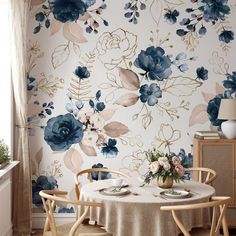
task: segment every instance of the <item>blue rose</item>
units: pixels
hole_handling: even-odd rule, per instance
[[[223,86],[229,91],[230,95],[236,92],[236,71],[235,71],[231,73],[233,74],[231,75],[232,74],[227,74],[227,80],[224,80],[223,82]]]
[[[44,133],[44,138],[47,143],[51,148],[54,151],[64,151],[70,148],[72,144],[78,143],[82,140],[83,136],[83,125],[79,120],[75,119],[73,115],[71,114],[67,114],[65,115],[60,115],[56,117],[54,117],[48,120],[47,125],[45,128]]]
[[[104,147],[103,147],[101,151],[104,156],[109,157],[113,157],[117,156],[118,152],[118,150],[116,146],[115,146],[117,143],[118,142],[114,139],[109,139],[107,145],[106,143]]]
[[[42,190],[52,190],[58,187],[57,182],[57,181],[54,177],[50,176],[51,177],[45,176],[39,176],[36,180],[32,180],[32,200],[33,204],[34,204],[38,207],[42,207],[42,201],[40,195],[39,197],[39,192]]]
[[[102,172],[101,175],[101,179],[110,179],[111,177],[111,176],[110,172]],[[99,163],[97,164],[95,164],[91,167],[94,168],[106,168],[108,167],[104,167],[103,164]],[[92,172],[92,179],[94,180],[98,180],[98,172]]]
[[[219,40],[225,42],[225,43],[229,43],[230,41],[234,40],[234,32],[227,30],[223,30],[218,37],[219,37]]]
[[[141,93],[140,98],[141,102],[146,103],[146,101],[149,106],[153,106],[158,103],[158,98],[161,98],[162,96],[162,92],[157,84],[153,83],[149,86],[146,84],[141,86],[140,90],[138,91]]]
[[[80,16],[84,15],[88,7],[88,5],[81,0],[48,0],[49,4],[49,6],[53,14],[55,19],[63,23],[70,21],[74,21],[78,20]]]
[[[197,78],[198,78],[202,80],[207,80],[208,78],[208,70],[206,69],[202,66],[202,67],[197,68],[196,72],[197,74]]]
[[[230,8],[227,4],[228,0],[201,0],[203,6],[198,9],[201,10],[202,10],[204,19],[208,22],[211,21],[217,21],[218,19],[223,20],[225,19],[225,15],[230,14]]]
[[[87,68],[88,67],[82,67],[78,66],[75,70],[74,74],[75,72],[75,76],[76,74],[79,78],[84,79],[90,77],[90,74]]]
[[[179,17],[179,12],[176,10],[170,11],[172,10],[167,9],[167,11],[164,16],[165,20],[170,24],[175,24],[177,20],[178,15]]]
[[[222,98],[224,98],[224,95],[220,94],[219,94],[216,96],[208,102],[207,110],[208,116],[210,121],[213,126],[217,126],[220,127],[221,123],[225,120],[222,120],[218,119],[218,114],[221,101]]]
[[[155,80],[162,81],[170,76],[172,72],[171,69],[171,61],[169,57],[165,55],[164,56],[165,52],[161,47],[156,47],[150,46],[152,47],[148,47],[145,51],[143,49],[138,56],[139,57],[135,59],[134,64],[137,67],[142,69],[147,72],[146,73],[150,80]]]

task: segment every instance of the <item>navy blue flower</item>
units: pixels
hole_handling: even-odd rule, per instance
[[[49,6],[53,14],[55,19],[63,23],[70,21],[74,21],[78,20],[80,16],[84,15],[88,7],[88,5],[81,0],[48,0],[49,4]]]
[[[208,78],[208,70],[206,69],[202,66],[202,67],[197,68],[196,72],[197,74],[197,78],[198,78],[202,80],[207,80]]]
[[[228,43],[233,40],[234,40],[234,32],[227,30],[223,30],[219,35],[219,37],[218,35],[220,41],[224,41],[222,42]]]
[[[231,75],[232,74],[227,74],[227,80],[225,80],[223,81],[223,85],[230,93],[231,94],[236,92],[236,71],[235,71],[231,73],[233,74]]]
[[[82,67],[78,66],[75,70],[74,74],[75,72],[75,76],[76,74],[79,78],[84,79],[90,77],[90,74],[87,68],[88,67]]]
[[[221,101],[222,98],[224,98],[224,95],[220,94],[219,94],[216,96],[208,102],[207,110],[208,116],[210,121],[213,126],[217,126],[220,127],[221,123],[225,120],[219,120],[218,118],[218,114]]]
[[[60,115],[56,117],[54,117],[48,120],[47,125],[45,128],[44,133],[44,138],[47,143],[51,148],[54,151],[64,151],[70,148],[72,144],[78,143],[82,140],[83,136],[83,124],[78,120],[76,120],[72,114],[68,114],[64,115]]]
[[[170,76],[172,72],[170,66],[171,68],[171,61],[169,57],[165,55],[164,56],[165,52],[161,47],[156,47],[150,46],[152,47],[148,47],[145,51],[143,49],[138,56],[139,57],[135,59],[134,64],[135,66],[144,70],[147,74],[150,80],[155,80],[162,81]]]
[[[27,90],[29,91],[37,89],[37,82],[35,78],[31,76],[27,75]]]
[[[115,139],[110,139],[109,137],[108,142],[109,143],[105,144],[105,145],[102,149],[101,151],[104,156],[109,157],[113,157],[117,156],[118,152],[118,150],[116,146],[115,146],[117,142]]]
[[[167,9],[167,11],[164,16],[165,20],[170,24],[175,24],[177,20],[178,15],[179,17],[179,12],[176,10],[170,11],[172,10]]]
[[[44,176],[39,176],[36,180],[32,180],[32,200],[33,204],[34,204],[38,207],[42,207],[42,203],[41,198],[39,195],[39,192],[42,190],[52,190],[58,187],[57,182],[55,178],[51,176],[52,177]]]
[[[43,22],[45,18],[45,16],[43,12],[40,12],[36,14],[35,17],[36,21]]]
[[[178,29],[177,31],[176,29],[176,34],[181,37],[186,35],[186,34],[189,32],[182,29]]]
[[[205,20],[205,21],[209,22],[210,21],[217,21],[218,19],[223,20],[225,19],[225,15],[230,14],[230,8],[227,4],[228,0],[201,0],[201,1],[203,4],[203,6],[198,9],[203,11],[203,16]]]
[[[157,84],[153,83],[149,86],[146,84],[142,85],[140,88],[139,92],[141,93],[140,98],[141,102],[146,103],[146,101],[149,106],[153,106],[158,103],[158,98],[161,98],[162,96],[162,92]]]
[[[111,177],[111,176],[110,172],[102,172],[101,175],[101,179],[110,179]],[[108,167],[104,167],[103,164],[99,163],[97,164],[95,164],[91,167],[94,168],[106,168]],[[92,179],[94,180],[98,180],[98,172],[92,172]]]
[[[105,108],[105,104],[102,102],[98,102],[96,105],[96,109],[99,111],[103,111]]]
[[[181,148],[180,149],[178,156],[179,157],[184,168],[187,168],[192,167],[193,163],[193,155],[190,153],[186,154],[185,150]]]
[[[198,32],[200,36],[201,35],[205,35],[207,31],[206,27],[202,26],[201,26]]]

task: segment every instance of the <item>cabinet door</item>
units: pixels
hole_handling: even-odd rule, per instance
[[[200,164],[201,166],[211,168],[215,170],[217,174],[217,178],[213,182],[213,186],[216,190],[216,195],[227,195],[232,197],[233,201],[231,205],[235,205],[234,198],[235,200],[234,191],[234,155],[234,143],[202,143],[201,148],[201,155]]]

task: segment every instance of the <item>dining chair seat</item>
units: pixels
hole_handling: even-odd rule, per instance
[[[113,235],[107,232],[99,226],[95,224],[96,225],[86,224],[82,224],[90,208],[95,207],[102,207],[102,203],[96,202],[73,200],[62,197],[61,196],[69,194],[65,191],[55,190],[42,190],[38,193],[41,197],[43,204],[47,217],[45,223],[44,229],[43,236],[111,236]],[[84,211],[80,216],[76,217],[75,221],[70,223],[58,225],[54,215],[56,207],[58,203],[71,204],[77,207],[84,206]]]
[[[101,227],[93,225],[86,224],[86,225],[81,224],[77,230],[75,231],[75,235],[78,236],[111,236],[111,234],[104,231]],[[71,229],[75,222],[70,223],[57,226],[57,236],[69,236],[70,229]],[[43,236],[52,236],[52,232],[50,231],[46,232],[45,232]]]
[[[215,196],[211,198],[209,202],[197,203],[193,204],[177,205],[161,206],[160,209],[166,211],[170,211],[174,220],[176,224],[182,232],[184,236],[220,236],[220,229],[222,226],[223,230],[223,235],[225,236],[229,236],[229,234],[226,217],[225,216],[227,207],[231,200],[231,198],[227,196]],[[207,228],[195,229],[189,232],[188,230],[178,215],[177,212],[182,211],[186,211],[193,210],[195,209],[211,209],[212,212],[211,227],[210,229]]]

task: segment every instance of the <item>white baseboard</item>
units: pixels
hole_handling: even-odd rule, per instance
[[[46,217],[46,214],[44,213],[32,213],[32,228],[35,229],[43,229]],[[57,213],[53,215],[55,215],[55,219],[57,224],[64,224],[72,222],[75,220],[76,214],[74,213]]]

